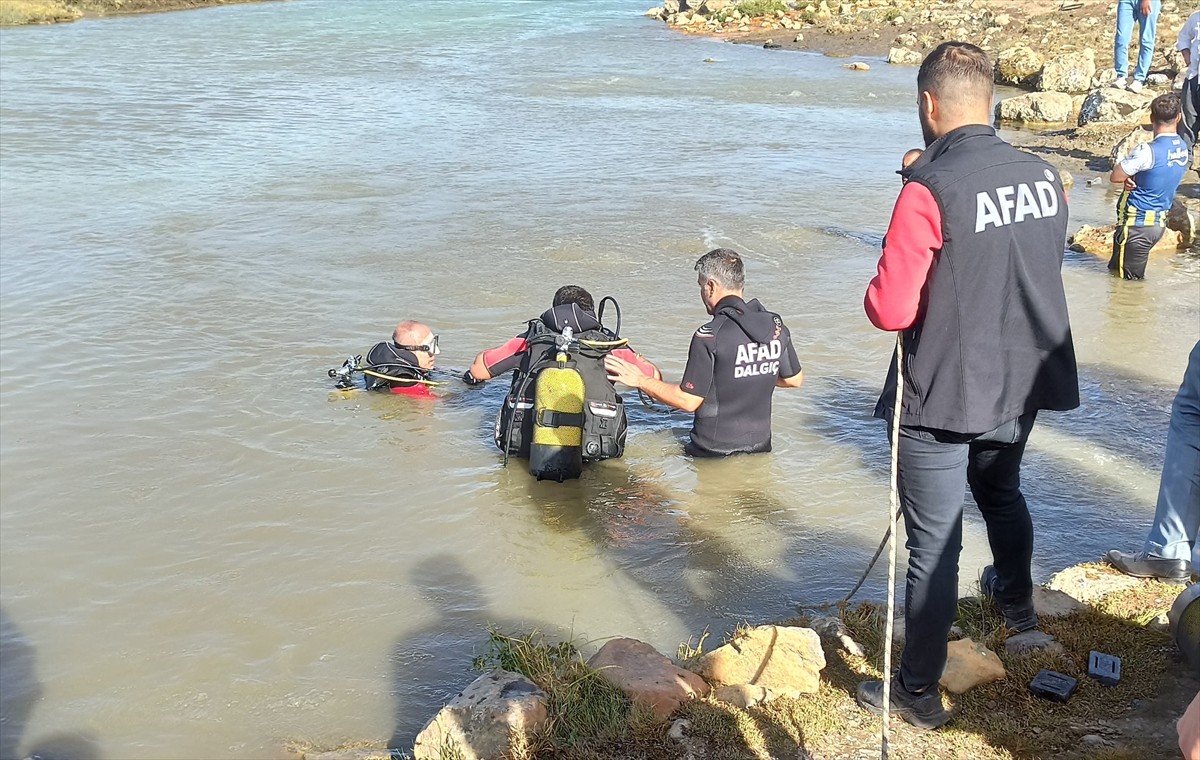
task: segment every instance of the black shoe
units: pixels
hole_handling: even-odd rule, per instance
[[[1188,561],[1157,557],[1141,552],[1135,554],[1112,550],[1107,553],[1106,558],[1109,563],[1124,574],[1139,578],[1154,578],[1162,580],[1187,582],[1191,577],[1191,567]]]
[[[1003,616],[1007,627],[1016,632],[1023,632],[1036,628],[1038,624],[1038,618],[1032,602],[1032,595],[1026,600],[1019,602],[1003,602],[998,597],[999,578],[995,568],[989,565],[982,572],[980,579],[981,592],[995,603]]]
[[[891,713],[902,718],[917,729],[928,730],[936,729],[950,721],[952,716],[943,708],[938,685],[933,685],[921,694],[912,694],[904,688],[899,677],[892,679],[890,695]],[[881,715],[883,711],[883,681],[869,681],[860,683],[857,690],[857,701],[860,706],[870,712]]]

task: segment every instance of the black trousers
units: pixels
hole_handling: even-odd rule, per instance
[[[1032,521],[1020,487],[1020,465],[1037,413],[1030,413],[979,436],[915,427],[901,427],[899,457],[899,488],[909,554],[905,600],[906,642],[899,671],[905,688],[918,693],[938,682],[946,665],[948,636],[957,611],[959,571],[965,489],[968,485],[986,524],[1002,601],[1019,602],[1032,598],[1031,562],[1033,543]]]
[[[1144,278],[1150,251],[1162,237],[1165,228],[1160,226],[1128,226],[1118,225],[1115,230],[1112,256],[1108,265],[1109,270],[1128,280],[1140,280]]]
[[[1179,131],[1180,135],[1188,145],[1189,150],[1193,150],[1197,138],[1200,134],[1200,76],[1186,80],[1181,91],[1182,116],[1181,127]]]

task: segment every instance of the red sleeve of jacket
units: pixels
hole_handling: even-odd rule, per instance
[[[519,366],[521,354],[525,351],[528,345],[524,337],[516,337],[499,346],[483,352],[483,361],[490,374],[493,378],[511,371]]]
[[[930,190],[918,182],[908,182],[903,188],[897,200],[885,239],[877,273],[868,286],[864,302],[865,311],[871,322],[881,330],[896,331],[909,328],[915,322],[920,304],[921,292],[927,280],[935,255],[943,246],[941,211]]]

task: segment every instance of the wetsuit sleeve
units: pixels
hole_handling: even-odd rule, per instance
[[[621,348],[613,350],[612,354],[616,357],[635,365],[642,374],[648,377],[655,377],[655,367],[643,357],[630,348]]]
[[[516,337],[499,346],[488,350],[483,353],[483,361],[493,379],[516,369],[520,366],[521,355],[526,349],[528,344],[523,337]]]
[[[900,192],[886,235],[877,274],[869,284],[863,306],[869,319],[879,329],[890,331],[907,329],[915,322],[920,306],[920,298],[936,254],[943,246],[941,211],[930,190],[919,182],[908,182]]]
[[[704,335],[700,333],[706,329],[702,328],[692,337],[687,364],[680,383],[680,388],[688,394],[702,398],[706,398],[710,392],[714,375],[715,363],[715,336],[710,333]]]
[[[783,378],[788,378],[793,377],[801,372],[802,368],[793,344],[789,330],[785,326],[782,333],[783,343],[783,350],[780,360],[780,365],[778,373],[778,377]]]

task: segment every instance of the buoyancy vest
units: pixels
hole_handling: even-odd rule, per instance
[[[934,142],[906,172],[909,180],[927,186],[941,209],[943,247],[935,255],[921,299],[921,310],[914,325],[904,332],[905,388],[901,421],[905,425],[972,434],[985,433],[1030,411],[1074,409],[1079,403],[1077,370],[1061,272],[1067,226],[1066,198],[1057,170],[1044,161],[1004,143],[988,125],[969,125],[952,131]],[[894,360],[874,415],[887,419],[894,402],[896,377]]]
[[[425,387],[421,381],[429,381],[429,372],[420,367],[417,357],[412,352],[398,347],[394,342],[386,341],[375,344],[368,353],[363,366],[366,390],[386,390]]]
[[[497,447],[511,456],[528,459],[534,436],[537,377],[543,370],[560,366],[556,359],[565,328],[571,327],[572,338],[566,349],[568,356],[567,366],[577,372],[584,382],[584,402],[581,420],[564,418],[564,424],[581,423],[580,449],[583,462],[620,457],[623,453],[627,429],[627,420],[623,400],[609,381],[603,358],[614,349],[624,344],[617,335],[602,326],[595,315],[572,304],[565,304],[549,310],[530,322],[524,337],[526,345],[509,391],[496,419],[494,437]]]

